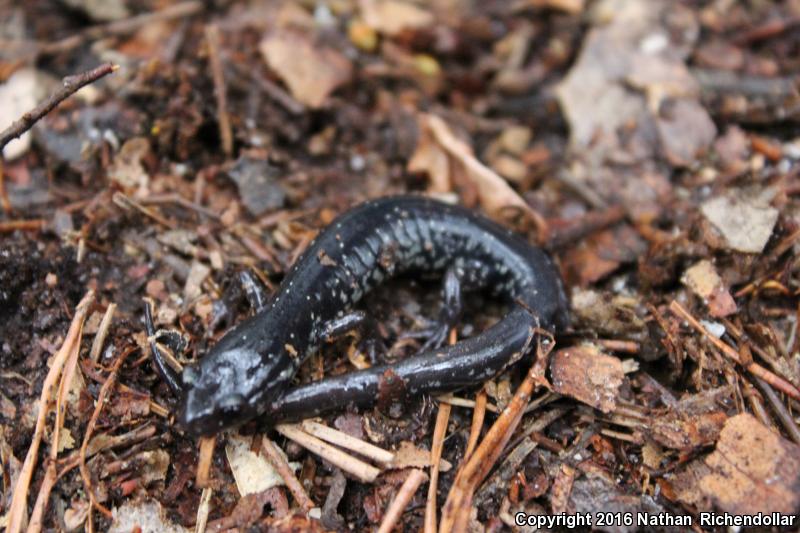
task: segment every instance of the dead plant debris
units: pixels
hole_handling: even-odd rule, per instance
[[[227,531],[422,530],[426,533],[514,528],[517,511],[540,519],[602,511],[693,518],[696,531],[726,531],[724,525],[699,526],[701,513],[800,515],[800,171],[799,4],[795,1],[532,0],[513,2],[378,0],[227,2],[33,1],[0,5],[0,457],[3,475],[0,523],[8,531]],[[274,428],[254,423],[197,443],[178,427],[172,394],[150,365],[142,317],[142,298],[151,299],[158,327],[176,329],[188,348],[169,362],[178,370],[201,358],[226,330],[252,314],[240,276],[245,271],[271,292],[321,228],[348,207],[367,198],[402,193],[427,194],[479,210],[549,249],[563,275],[572,305],[572,326],[482,388],[411,400],[390,410],[356,409]],[[375,317],[390,360],[413,354],[420,344],[404,334],[438,315],[439,289],[413,276],[381,286],[361,304]],[[303,383],[371,365],[351,337],[323,347],[302,366],[296,380]],[[506,312],[489,294],[472,295],[450,341],[478,334]],[[609,531],[635,531],[623,522]]]

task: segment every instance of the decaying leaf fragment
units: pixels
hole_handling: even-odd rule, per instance
[[[503,208],[516,207],[538,219],[538,217],[519,194],[499,175],[476,158],[471,147],[457,137],[444,120],[435,115],[423,113],[419,115],[420,136],[418,145],[407,166],[409,172],[427,172],[431,178],[431,192],[447,192],[452,190],[453,175],[459,171],[475,188],[481,205],[490,215],[498,214]]]
[[[653,439],[660,444],[668,448],[679,449],[691,449],[709,444],[715,441],[719,435],[721,429],[726,420],[726,415],[719,411],[691,416],[683,416],[679,413],[671,412],[655,418],[650,429]]]
[[[346,57],[334,49],[316,45],[308,35],[287,29],[272,31],[260,44],[260,50],[267,63],[286,84],[294,97],[304,104],[312,108],[319,108],[324,105],[329,95],[337,88],[350,80],[353,65]]]
[[[701,212],[710,223],[720,232],[730,248],[734,250],[746,253],[761,253],[770,237],[778,217],[778,210],[768,204],[763,197],[739,191],[723,196],[719,196],[706,201],[701,207]]]
[[[736,304],[713,265],[709,260],[702,260],[688,269],[680,280],[707,304],[711,315],[715,317],[724,317],[736,312],[737,308]]]
[[[761,424],[751,414],[743,413],[728,419],[722,431],[715,451],[704,460],[710,470],[699,482],[700,490],[722,510],[739,515],[777,512],[789,515],[800,513],[800,446],[788,441]]]
[[[615,410],[618,391],[623,382],[624,372],[622,362],[617,358],[603,354],[596,346],[586,344],[581,346],[559,350],[553,356],[551,363],[552,383],[555,391],[561,394],[569,396],[600,410],[607,413]]]

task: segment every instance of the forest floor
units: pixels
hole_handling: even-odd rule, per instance
[[[726,524],[702,522],[703,512],[790,517],[800,514],[800,262],[800,5],[799,1],[529,0],[475,2],[467,0],[143,1],[38,0],[0,5],[0,130],[61,90],[63,103],[0,140],[0,452],[3,476],[0,521],[10,531],[92,531],[357,530],[494,531],[514,529],[517,513],[549,518],[589,516],[598,530],[635,531],[644,512],[661,531],[723,531]],[[402,413],[350,409],[313,421],[270,429],[254,424],[199,442],[175,423],[175,398],[150,363],[143,318],[145,297],[154,302],[157,326],[179,330],[189,342],[181,365],[202,357],[231,326],[251,314],[238,274],[247,269],[272,290],[317,232],[345,209],[369,198],[402,193],[426,194],[482,212],[521,233],[553,255],[566,283],[573,323],[554,343],[477,389],[411,400]],[[420,346],[402,335],[438,313],[439,285],[401,278],[382,287],[360,304],[377,317],[392,357],[412,355]],[[295,380],[307,382],[369,365],[345,338],[309,358]],[[455,337],[472,336],[503,316],[503,306],[479,295],[471,299]],[[325,452],[309,444],[312,434],[324,441]],[[65,78],[99,68],[90,79]]]

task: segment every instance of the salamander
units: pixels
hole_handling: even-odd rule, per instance
[[[166,363],[155,338],[149,308],[145,312],[155,367],[180,396],[178,423],[195,436],[209,435],[257,418],[268,423],[301,419],[351,405],[370,406],[383,396],[432,394],[456,390],[485,382],[530,351],[538,328],[553,332],[568,326],[568,300],[558,272],[545,252],[509,230],[469,210],[424,197],[400,196],[367,201],[339,216],[317,235],[286,275],[274,295],[257,312],[228,331],[199,362],[187,366],[180,376]],[[509,313],[481,334],[442,348],[438,342],[395,364],[376,364],[369,368],[291,388],[292,379],[309,354],[315,352],[331,333],[331,324],[347,323],[348,313],[359,300],[387,278],[415,273],[445,273],[445,294],[458,300],[459,291],[485,290],[510,303]],[[445,322],[458,318],[452,312]]]

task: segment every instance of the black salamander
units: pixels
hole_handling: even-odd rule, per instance
[[[339,216],[315,238],[285,277],[274,297],[253,315],[229,331],[197,364],[188,366],[179,377],[165,361],[156,342],[148,305],[145,316],[156,368],[181,397],[178,421],[188,431],[196,436],[209,435],[260,416],[270,423],[306,418],[350,405],[372,406],[379,396],[399,385],[402,393],[413,396],[451,391],[486,382],[531,349],[536,327],[554,331],[568,325],[568,304],[560,277],[547,255],[514,233],[466,209],[421,197],[404,196],[384,198],[364,203]],[[370,368],[292,388],[290,383],[307,356],[319,348],[332,331],[331,324],[348,324],[348,310],[383,280],[406,272],[445,272],[445,291],[457,304],[460,290],[486,290],[512,303],[509,314],[483,333],[450,346],[432,348],[394,364],[377,364]],[[445,310],[445,323],[458,317]]]

